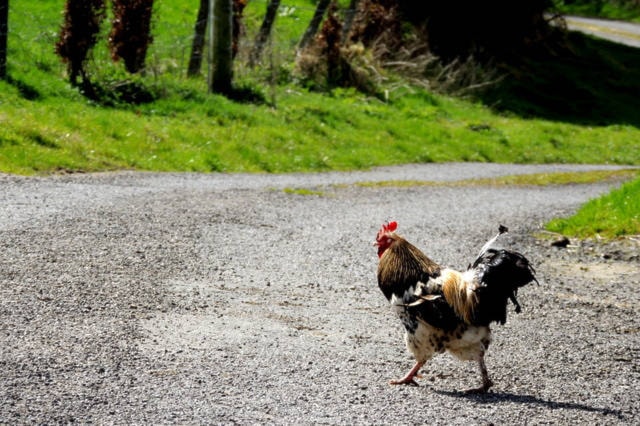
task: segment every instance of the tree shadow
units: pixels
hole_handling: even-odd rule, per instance
[[[579,403],[556,401],[539,398],[531,395],[523,395],[505,392],[491,392],[484,394],[470,394],[459,391],[436,391],[436,393],[453,397],[460,397],[469,399],[479,403],[494,403],[511,402],[530,405],[538,405],[545,408],[553,410],[558,409],[565,409],[576,410],[599,413],[604,415],[613,416],[621,420],[625,419],[622,411],[609,408],[597,407]]]
[[[28,100],[32,101],[37,100],[41,98],[41,94],[35,87],[24,82],[20,80],[14,78],[10,75],[6,75],[5,81],[16,88],[22,98]]]
[[[482,102],[498,111],[514,113],[523,117],[548,119],[586,125],[599,125],[624,124],[640,127],[640,49],[622,45],[575,32],[566,32],[563,39],[536,51],[525,53],[497,66],[505,77],[478,96]]]

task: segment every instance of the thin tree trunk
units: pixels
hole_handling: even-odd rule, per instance
[[[8,30],[8,14],[9,0],[0,0],[0,79],[6,79],[7,75],[6,70],[7,46]]]
[[[306,47],[316,34],[321,23],[325,12],[327,10],[331,0],[320,0],[317,6],[313,17],[298,46],[298,52],[302,51]]]
[[[192,77],[197,76],[200,72],[202,61],[205,42],[205,37],[208,20],[209,4],[209,0],[200,0],[200,6],[198,12],[194,30],[194,35],[189,63],[188,67],[187,76]]]
[[[91,84],[84,69],[84,65],[91,50],[96,44],[102,22],[106,16],[106,6],[104,0],[66,0],[63,25],[60,29],[59,38],[55,45],[55,50],[62,60],[67,63],[70,84],[75,87],[80,86],[77,80],[80,75],[83,80],[81,86],[90,86]]]
[[[210,33],[212,42],[211,57],[209,76],[209,91],[215,93],[226,94],[230,94],[232,90],[233,67],[232,48],[232,17],[233,13],[232,0],[211,0],[209,16],[210,24]]]
[[[343,36],[345,40],[348,40],[350,30],[355,16],[357,11],[359,0],[351,0],[348,10],[346,11],[344,24],[343,25]]]
[[[253,67],[259,62],[265,45],[270,36],[272,28],[276,18],[276,14],[280,4],[280,0],[270,0],[267,6],[266,13],[258,34],[256,38],[254,46],[250,54],[249,63],[249,67]]]

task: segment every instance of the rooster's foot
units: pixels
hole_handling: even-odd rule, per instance
[[[414,374],[412,375],[408,375],[401,379],[397,380],[392,380],[388,383],[391,385],[397,385],[402,384],[414,386],[418,386],[418,383],[413,379],[416,378],[421,379],[423,376],[419,374]]]
[[[493,382],[491,380],[487,380],[489,381],[484,382],[482,386],[475,388],[469,389],[464,391],[464,394],[470,395],[477,394],[482,394],[487,393],[488,390],[493,386]]]
[[[414,386],[418,386],[418,383],[412,378],[406,378],[405,376],[405,378],[398,380],[392,380],[388,383],[391,385],[398,385],[402,384]]]
[[[418,386],[418,383],[414,379],[415,377],[420,378],[422,377],[418,373],[420,369],[424,364],[424,362],[416,362],[413,368],[401,379],[397,380],[393,380],[389,382],[392,385],[405,384],[407,385]]]

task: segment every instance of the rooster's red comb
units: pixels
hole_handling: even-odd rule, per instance
[[[395,221],[389,221],[391,222],[387,222],[383,223],[380,229],[377,234],[376,241],[381,241],[384,235],[388,233],[393,232],[397,229],[397,222]]]

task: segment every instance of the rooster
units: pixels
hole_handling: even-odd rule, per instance
[[[501,235],[509,230],[501,225],[498,234],[485,244],[474,262],[463,272],[441,267],[408,241],[396,234],[397,222],[384,223],[376,236],[379,260],[377,273],[378,285],[405,327],[405,342],[416,361],[414,367],[401,379],[389,383],[417,385],[415,379],[423,365],[436,354],[448,351],[459,359],[478,362],[483,384],[478,388],[468,390],[467,393],[485,393],[493,385],[486,368],[484,357],[491,341],[490,322],[504,324],[507,317],[508,300],[514,303],[517,314],[522,310],[516,298],[518,288],[536,280],[534,269],[524,256],[514,251],[490,249],[490,245]]]

